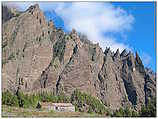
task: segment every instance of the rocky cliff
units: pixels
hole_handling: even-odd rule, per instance
[[[125,50],[120,53],[118,49],[115,53],[108,48],[106,48],[104,52],[99,46],[99,44],[93,44],[85,37],[77,33],[74,29],[69,33],[64,33],[64,31],[55,27],[52,21],[46,22],[45,17],[37,4],[30,7],[24,12],[14,16],[15,17],[4,18],[5,19],[2,26],[2,91],[9,90],[13,92],[20,90],[26,93],[37,93],[43,91],[51,92],[56,95],[61,93],[70,96],[75,89],[77,89],[90,94],[98,98],[107,106],[112,109],[117,109],[128,105],[133,107],[137,110],[139,110],[142,104],[147,104],[149,99],[156,96],[156,78],[154,73],[148,69],[145,68],[137,52],[134,56],[134,54]],[[8,11],[6,7],[3,11],[3,16]]]

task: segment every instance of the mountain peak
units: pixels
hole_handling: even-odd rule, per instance
[[[123,55],[123,57],[127,55],[127,53],[126,49],[124,49],[121,54],[122,57]]]
[[[30,10],[32,11],[33,10],[39,9],[39,5],[37,4],[33,5],[32,5],[27,9]]]
[[[137,52],[136,53],[136,61],[139,65],[143,65],[143,64],[140,57],[139,56]]]
[[[51,20],[49,21],[48,22],[48,26],[51,28],[55,27],[54,26],[54,22]]]
[[[146,104],[148,97],[150,98],[148,93],[152,92],[153,97],[156,93],[156,89],[154,80],[149,85],[147,79],[154,79],[154,76],[150,75],[146,77],[146,74],[154,74],[149,71],[145,71],[143,64],[137,52],[136,53],[136,59],[131,52],[126,51],[126,49],[122,51],[121,56],[119,49],[114,53],[110,49],[110,47],[106,47],[104,52],[99,46],[99,44],[95,44],[91,43],[85,35],[78,32],[74,29],[72,29],[71,33],[66,33],[60,28],[56,28],[53,21],[56,21],[53,19],[47,22],[43,13],[40,9],[38,3],[29,7],[26,11],[22,13],[21,17],[14,18],[13,20],[8,19],[7,24],[3,24],[2,47],[2,72],[3,76],[2,83],[2,91],[9,90],[15,93],[19,88],[25,93],[37,93],[40,91],[46,91],[50,92],[55,95],[65,94],[70,97],[74,89],[79,89],[84,92],[91,94],[99,99],[107,106],[111,109],[114,110],[127,105],[128,102],[131,106],[135,107],[139,110],[142,104]],[[146,88],[144,91],[144,85]]]
[[[117,49],[116,53],[114,55],[115,57],[119,57],[120,55],[119,49]]]
[[[25,11],[29,11],[32,15],[33,14],[37,12],[43,12],[41,11],[39,5],[37,4],[33,5],[32,5]],[[42,14],[43,14],[44,13],[42,13]]]
[[[28,12],[30,14],[31,12],[31,16],[32,15],[37,19],[39,20],[40,24],[47,24],[46,21],[45,17],[43,13],[38,4],[36,4],[31,6],[25,11]]]

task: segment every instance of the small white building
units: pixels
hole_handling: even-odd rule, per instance
[[[75,106],[70,103],[56,103],[46,102],[42,102],[41,104],[41,108],[51,111],[52,110],[58,112],[75,112]]]

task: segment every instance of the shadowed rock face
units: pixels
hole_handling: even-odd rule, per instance
[[[7,21],[13,17],[14,16],[12,12],[11,14],[11,11],[6,7],[8,6],[2,6],[2,21],[3,23]]]
[[[14,8],[10,8],[6,6],[3,6],[2,4],[2,23],[4,23],[11,19],[11,18],[19,16],[19,15],[22,13],[18,11]]]
[[[91,43],[87,38],[80,35],[73,29],[71,33],[67,34],[61,29],[56,29],[52,21],[47,23],[43,14],[38,5],[35,5],[30,7],[24,12],[18,16],[11,18],[6,22],[2,26],[2,33],[3,37],[2,42],[2,91],[8,90],[15,92],[19,89],[26,93],[36,93],[42,91],[47,91],[56,94],[64,93],[66,95],[70,96],[76,88],[88,93],[96,97],[102,101],[105,105],[109,107],[113,110],[122,107],[127,106],[131,106],[138,110],[139,110],[142,104],[147,104],[148,100],[152,97],[156,97],[156,78],[154,73],[148,69],[145,69],[141,60],[137,52],[135,57],[132,53],[125,50],[121,53],[117,50],[115,54],[111,52],[110,48],[108,48],[103,52],[99,45]]]

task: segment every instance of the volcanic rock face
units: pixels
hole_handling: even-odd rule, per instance
[[[29,8],[24,12],[17,16],[10,18],[7,22],[3,23],[2,30],[3,39],[2,40],[2,91],[8,90],[15,92],[19,89],[26,93],[36,93],[42,91],[47,91],[51,92],[56,95],[62,93],[66,95],[70,96],[76,88],[84,92],[86,92],[96,97],[102,101],[105,105],[114,110],[128,105],[133,107],[138,110],[139,110],[142,104],[147,104],[148,100],[152,97],[156,97],[156,78],[154,73],[148,69],[145,69],[141,60],[137,52],[135,58],[134,54],[125,50],[120,54],[118,49],[115,54],[108,48],[103,52],[98,44],[94,44],[87,40],[85,36],[80,35],[73,29],[71,33],[68,34],[64,33],[62,29],[56,29],[52,21],[47,23],[43,14],[38,5],[34,5]]]
[[[38,7],[38,5],[35,5],[33,10],[31,6],[27,11],[23,13],[19,16],[18,17],[14,17],[7,22],[6,21],[3,25],[3,39],[2,44],[3,52],[2,50],[3,55],[2,60],[2,78],[5,80],[2,80],[2,85],[3,89],[4,89],[8,88],[12,90],[16,90],[18,86],[19,87],[20,87],[24,90],[31,90],[32,86],[32,82],[38,78],[43,70],[48,66],[52,58],[52,53],[53,47],[51,42],[50,37],[48,34],[49,27],[46,21],[45,20],[44,16]]]

